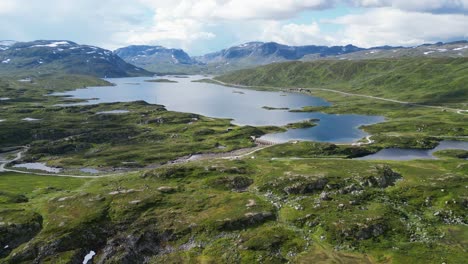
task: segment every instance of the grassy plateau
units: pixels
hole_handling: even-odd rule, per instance
[[[468,116],[451,110],[424,107],[338,93],[314,88],[322,88],[452,108],[467,108],[467,59],[403,59],[347,62],[336,61],[274,64],[215,78],[227,83],[255,86],[259,89],[288,89],[322,97],[333,103],[328,107],[307,107],[288,111],[315,111],[380,115],[386,116],[386,122],[364,127],[372,136],[372,143],[358,146],[311,142],[294,142],[265,147],[240,157],[221,158],[214,155],[255,146],[250,137],[286,130],[278,127],[233,126],[228,119],[216,119],[193,114],[167,111],[162,105],[152,105],[142,101],[90,105],[60,106],[65,103],[84,103],[75,99],[50,96],[50,93],[90,86],[109,85],[106,81],[87,76],[59,74],[33,76],[28,82],[12,76],[0,78],[0,107],[0,160],[13,158],[23,145],[29,147],[18,162],[43,162],[50,166],[63,168],[63,173],[76,176],[38,175],[31,171],[23,173],[8,171],[0,172],[0,263],[82,263],[85,255],[94,250],[93,263],[454,263],[465,263],[468,258],[468,197],[467,192],[468,164],[466,151],[448,150],[436,152],[437,160],[388,161],[356,160],[351,158],[366,155],[387,147],[433,148],[442,139],[466,140],[468,132]],[[202,153],[212,153],[214,158],[175,163],[179,158]],[[291,125],[285,128],[303,128],[315,126],[316,119]],[[86,174],[80,168],[94,168],[100,172],[95,175]]]

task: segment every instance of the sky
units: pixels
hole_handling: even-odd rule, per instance
[[[27,41],[40,39],[69,40],[82,44],[94,45],[113,50],[120,47],[131,45],[160,45],[172,48],[181,48],[193,55],[199,55],[251,41],[271,41],[291,45],[344,45],[351,44],[362,47],[369,47],[385,45],[404,46],[412,46],[428,43],[468,39],[468,0],[73,0],[0,0],[0,39],[8,40]]]

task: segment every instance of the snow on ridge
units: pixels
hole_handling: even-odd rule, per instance
[[[34,45],[30,47],[56,47],[66,45],[70,45],[70,43],[66,41],[56,41],[58,42],[53,42],[48,44],[40,45]]]
[[[452,50],[456,51],[463,50],[464,49],[468,49],[468,45],[466,46],[455,48]]]
[[[0,43],[1,46],[6,46],[8,47],[13,45],[18,42],[11,40],[1,40]]]

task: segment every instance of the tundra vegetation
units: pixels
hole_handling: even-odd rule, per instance
[[[96,252],[92,263],[288,263],[462,263],[467,260],[468,213],[468,198],[466,194],[468,171],[466,151],[447,150],[434,153],[438,160],[386,161],[372,161],[351,159],[393,146],[424,148],[434,147],[440,140],[449,138],[463,140],[467,133],[467,116],[452,111],[351,96],[320,90],[309,91],[332,102],[333,106],[316,109],[295,109],[299,111],[316,110],[337,113],[379,114],[387,117],[386,122],[365,127],[375,142],[358,146],[311,142],[286,143],[265,148],[238,159],[214,159],[171,164],[176,158],[201,153],[219,153],[255,146],[250,137],[286,129],[275,127],[232,126],[229,120],[211,118],[193,114],[167,111],[163,106],[137,102],[88,105],[60,106],[65,103],[84,103],[80,100],[43,95],[90,85],[109,85],[105,81],[80,75],[33,76],[28,82],[19,82],[18,78],[4,77],[0,79],[0,95],[12,99],[0,101],[0,145],[3,150],[10,147],[30,145],[21,162],[44,162],[50,166],[65,168],[66,173],[89,178],[47,176],[30,173],[0,172],[0,263],[80,263],[91,250]],[[218,79],[240,84],[271,85],[265,78],[254,84],[247,72],[238,72]],[[452,99],[447,99],[450,93],[443,93],[435,104],[453,108],[465,106],[460,96],[467,90],[454,93]],[[394,98],[429,103],[428,90],[419,94],[420,88],[407,97],[396,90]],[[307,75],[308,69],[297,68],[300,63],[290,63],[295,69],[275,71],[285,78],[288,72]],[[93,177],[78,170],[85,167],[97,168],[101,172]],[[313,120],[288,127],[313,127]],[[110,110],[127,110],[119,114],[99,114]],[[447,67],[457,67],[463,60],[452,60]],[[381,86],[383,97],[391,92]],[[35,121],[23,121],[24,117],[39,119]],[[388,69],[382,66],[381,79],[384,74]],[[467,77],[461,69],[459,79]],[[362,67],[375,70],[375,65]],[[324,62],[336,66],[339,62]],[[254,71],[263,73],[265,67]],[[278,82],[278,86],[290,84]]]

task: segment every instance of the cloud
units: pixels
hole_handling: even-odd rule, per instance
[[[257,0],[253,1],[249,0],[188,0],[172,1],[150,0],[140,0],[140,2],[152,7],[161,14],[169,14],[173,17],[182,17],[195,19],[204,21],[213,20],[237,20],[252,19],[250,20],[267,19],[277,20],[280,19],[287,19],[293,17],[299,13],[308,10],[319,10],[333,7],[336,1],[334,0],[284,0],[280,1],[276,0]]]
[[[357,6],[364,7],[390,7],[406,11],[430,12],[433,13],[468,13],[468,0],[419,0],[415,1],[407,0],[351,0],[347,2],[349,2]]]
[[[196,43],[205,40],[210,40],[220,35],[230,34],[237,36],[238,41],[264,40],[269,41],[273,40],[285,43],[301,43],[307,38],[317,33],[318,25],[295,25],[281,22],[294,17],[306,10],[317,10],[329,8],[335,4],[335,0],[285,0],[281,1],[273,0],[187,0],[173,1],[151,0],[139,0],[140,3],[152,9],[154,16],[151,24],[136,30],[131,28],[126,32],[120,32],[114,35],[114,39],[125,39],[125,44],[157,44],[192,49]],[[215,32],[220,25],[224,27],[219,33]]]
[[[19,8],[19,7],[16,1],[14,0],[2,0],[0,3],[0,14],[8,14],[13,12]]]
[[[108,0],[104,1],[86,0],[75,1],[69,0],[58,1],[46,0],[0,0],[0,7],[1,11],[0,22],[0,36],[22,41],[28,41],[36,39],[67,39],[82,43],[106,46],[112,46],[112,36],[115,32],[132,28],[139,23],[143,23],[147,7],[133,2],[120,0]],[[7,4],[12,1],[15,5]],[[3,7],[10,7],[8,10]]]
[[[349,43],[365,47],[385,45],[402,45],[407,46],[416,45],[437,40],[451,39],[456,38],[462,39],[468,37],[468,16],[457,14],[436,14],[416,12],[408,12],[392,8],[375,8],[358,15],[347,15],[336,19],[330,22],[342,25],[343,29],[339,34],[342,44]]]
[[[0,37],[24,41],[39,39],[69,39],[77,42],[101,46],[112,49],[131,44],[152,44],[185,49],[192,53],[202,53],[249,41],[273,41],[294,45],[317,44],[333,45],[350,43],[365,46],[389,44],[404,45],[416,45],[425,42],[441,41],[466,37],[468,0],[293,0],[106,0],[97,1],[93,0],[0,0]],[[308,23],[304,20],[310,10],[323,10],[334,16],[334,6],[346,5],[352,9],[354,15],[346,15],[327,21],[321,20],[310,15]],[[351,8],[357,6],[361,9]]]
[[[313,21],[311,24],[300,24],[290,23],[284,24],[277,22],[267,22],[263,27],[263,31],[260,36],[259,40],[266,41],[272,41],[284,44],[291,45],[297,45],[314,44],[319,45],[321,44],[326,45],[330,44],[331,38],[326,36],[323,32],[321,32],[319,24]]]
[[[195,41],[211,39],[216,36],[213,32],[204,31],[203,24],[196,20],[180,18],[170,19],[162,19],[157,16],[155,23],[148,27],[143,27],[139,29],[130,28],[128,31],[122,31],[113,35],[113,39],[117,41],[121,41],[125,44],[138,44],[159,45],[163,45],[171,47],[178,47],[186,49]]]

